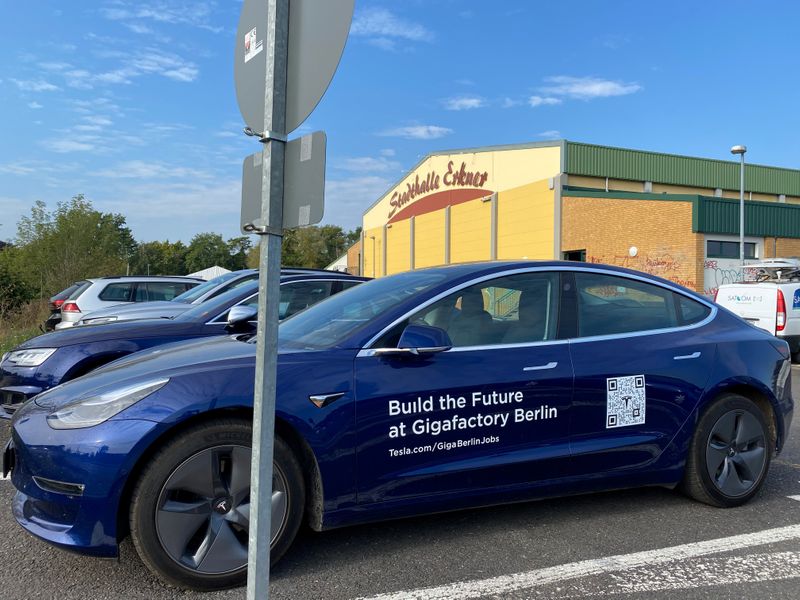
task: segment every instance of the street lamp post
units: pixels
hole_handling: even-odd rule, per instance
[[[371,241],[372,239],[373,251],[372,272],[372,276],[374,279],[376,270],[375,267],[375,260],[376,256],[375,245],[376,244],[375,240],[375,236],[370,236]]]
[[[740,261],[743,268],[745,264],[744,226],[745,219],[744,214],[744,185],[745,169],[744,156],[747,150],[746,146],[742,145],[736,145],[731,148],[731,153],[740,156]],[[744,270],[742,270],[742,278],[744,278]]]

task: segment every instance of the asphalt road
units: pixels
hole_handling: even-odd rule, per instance
[[[699,598],[800,599],[800,437],[796,420],[783,454],[772,463],[770,474],[760,494],[745,507],[725,510],[704,506],[670,490],[650,489],[608,493],[461,512],[338,530],[321,534],[304,532],[273,573],[272,599],[331,599],[378,598],[382,600],[480,598],[658,598],[684,600]],[[244,589],[208,594],[183,592],[162,586],[140,562],[129,540],[123,544],[120,561],[100,561],[59,551],[31,537],[16,525],[10,513],[11,483],[0,483],[0,537],[0,599],[194,599],[215,600],[244,598]],[[793,367],[793,389],[800,398],[800,368]],[[8,438],[7,424],[0,425],[0,441]]]

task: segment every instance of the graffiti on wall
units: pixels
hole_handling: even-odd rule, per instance
[[[697,289],[694,279],[685,277],[688,270],[690,272],[694,270],[685,268],[692,263],[683,253],[672,250],[657,250],[650,252],[639,252],[635,257],[628,254],[598,255],[587,256],[587,262],[609,264],[634,269],[667,279],[691,289]]]
[[[704,262],[704,287],[703,294],[710,296],[715,295],[719,287],[724,284],[736,283],[742,281],[752,281],[756,279],[758,270],[751,268],[744,268],[744,276],[742,276],[742,269],[738,259],[706,259]]]

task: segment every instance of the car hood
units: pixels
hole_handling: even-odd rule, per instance
[[[91,312],[82,317],[81,321],[98,318],[115,316],[119,320],[123,320],[157,318],[170,318],[181,314],[196,306],[194,305],[180,302],[161,301],[113,307]]]
[[[103,391],[152,380],[184,375],[197,371],[207,371],[228,363],[242,361],[254,361],[256,346],[239,340],[243,337],[235,335],[228,336],[224,335],[171,343],[129,355],[106,365],[84,376],[55,387],[35,397],[34,401],[36,405],[52,409],[77,399],[87,397]]]
[[[78,399],[127,386],[165,378],[174,379],[185,377],[191,378],[197,374],[243,366],[254,368],[257,344],[245,342],[250,336],[245,334],[216,336],[171,343],[123,357],[83,376],[50,389],[33,398],[35,405],[48,409],[53,409]],[[280,354],[285,356],[291,354],[296,357],[303,350],[281,349]],[[17,414],[26,412],[21,408]]]
[[[190,335],[199,326],[193,322],[175,321],[168,319],[147,319],[143,320],[133,320],[67,328],[38,336],[26,341],[15,348],[15,350],[31,348],[58,348],[78,344],[119,339],[135,339],[176,335]]]

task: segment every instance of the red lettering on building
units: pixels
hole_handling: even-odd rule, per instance
[[[454,162],[450,160],[446,174],[442,176],[430,171],[422,181],[417,173],[413,182],[406,182],[404,191],[395,191],[390,198],[389,203],[391,208],[387,218],[390,219],[405,206],[420,196],[429,194],[440,189],[442,183],[448,187],[459,187],[482,188],[488,179],[488,172],[468,171],[464,161],[458,170],[454,170]]]

